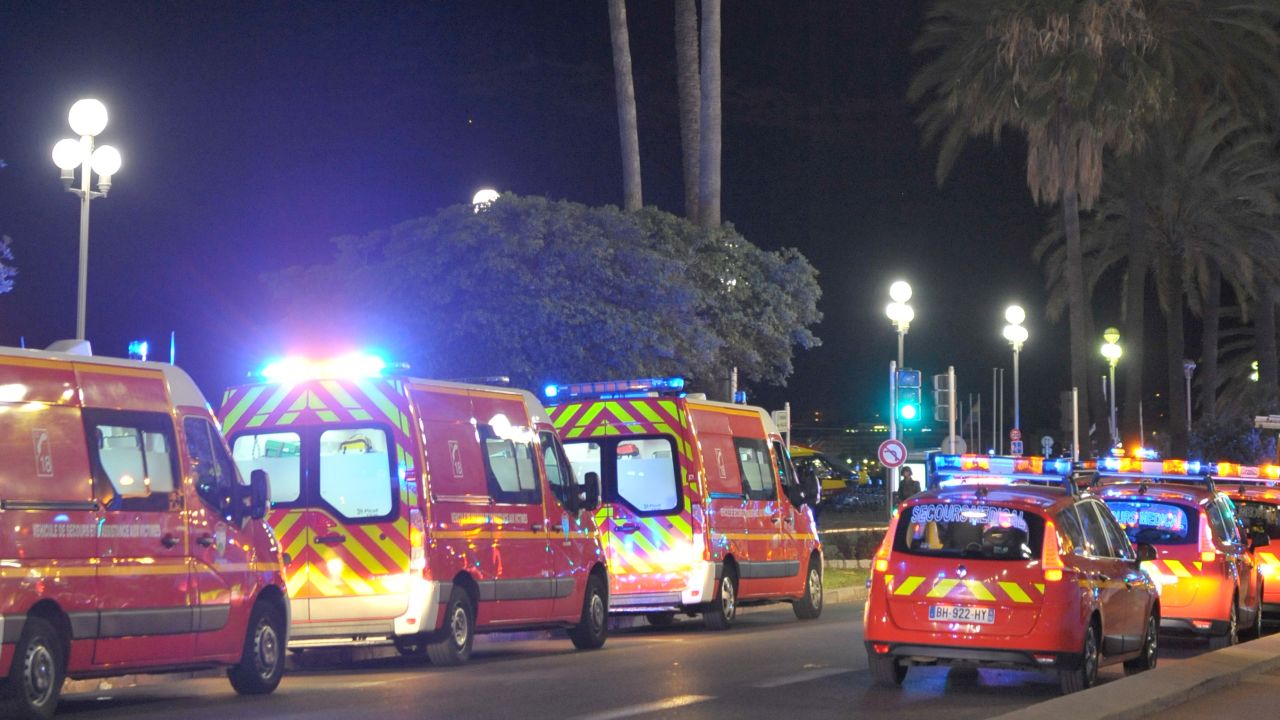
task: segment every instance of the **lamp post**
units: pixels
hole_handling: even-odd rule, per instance
[[[500,198],[500,193],[492,188],[482,188],[474,194],[472,200],[473,212],[477,213],[484,209],[487,209],[490,204]]]
[[[1104,343],[1101,347],[1101,354],[1108,360],[1110,373],[1109,380],[1110,420],[1111,438],[1113,446],[1119,442],[1116,424],[1115,379],[1115,371],[1117,363],[1122,354],[1122,350],[1119,344],[1120,334],[1116,328],[1110,327],[1105,330],[1103,335]]]
[[[889,293],[892,301],[886,308],[886,314],[893,324],[898,334],[898,369],[904,368],[904,338],[908,331],[910,323],[914,318],[914,311],[908,303],[912,295],[912,290],[909,283],[900,280],[893,283],[890,287]]]
[[[1188,435],[1190,435],[1192,423],[1191,381],[1195,370],[1197,366],[1196,362],[1190,359],[1184,359],[1183,363],[1184,375],[1186,383],[1186,423]]]
[[[1025,319],[1025,311],[1019,305],[1010,305],[1005,312],[1005,318],[1008,324],[1003,328],[1003,336],[1011,345],[1013,352],[1014,429],[1020,431],[1019,369],[1019,356],[1021,348],[1028,338],[1029,334],[1026,328],[1021,325]]]
[[[99,100],[83,98],[72,105],[68,117],[71,128],[80,138],[62,139],[53,147],[53,161],[61,169],[61,178],[66,190],[81,197],[76,333],[76,339],[84,340],[87,290],[89,205],[92,199],[106,196],[111,186],[112,177],[121,167],[121,154],[113,147],[105,144],[94,149],[94,137],[102,132],[108,121],[106,108]],[[94,172],[98,175],[98,191],[91,190],[91,177]],[[81,172],[80,188],[73,187],[77,166]]]

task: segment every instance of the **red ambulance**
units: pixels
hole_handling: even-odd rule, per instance
[[[54,344],[77,353],[0,348],[0,585],[0,718],[51,718],[65,678],[91,678],[130,673],[226,666],[233,687],[242,694],[274,691],[282,676],[289,611],[276,539],[264,522],[268,481],[258,472],[247,486],[238,474],[206,400],[186,373],[173,366],[87,356],[87,342]]]
[[[293,621],[290,648],[392,642],[405,654],[425,653],[438,665],[461,664],[469,658],[475,633],[537,627],[564,627],[578,648],[598,648],[605,643],[608,584],[604,556],[591,512],[598,501],[598,480],[576,477],[543,407],[529,392],[398,376],[377,356],[355,354],[322,361],[291,359],[269,364],[260,382],[227,389],[220,413],[241,471],[265,469],[272,475],[270,522],[282,544]]]
[[[1216,477],[1219,490],[1231,497],[1237,515],[1246,531],[1246,540],[1253,549],[1253,555],[1260,571],[1263,584],[1262,597],[1264,615],[1270,618],[1280,616],[1280,562],[1275,545],[1280,541],[1280,482],[1280,465],[1246,466],[1218,462]]]
[[[669,624],[677,613],[701,614],[708,628],[725,629],[734,622],[737,606],[779,601],[791,602],[798,619],[818,618],[822,608],[822,551],[808,502],[816,501],[816,488],[804,489],[770,415],[759,407],[713,402],[684,394],[682,378],[645,379],[547,386],[544,394],[561,403],[550,410],[573,466],[601,477],[604,505],[595,513],[606,542],[610,572],[610,612],[644,614],[655,624]]]

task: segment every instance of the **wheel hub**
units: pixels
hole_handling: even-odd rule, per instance
[[[54,690],[55,666],[54,658],[48,648],[38,645],[31,648],[26,658],[26,671],[24,675],[26,695],[33,705],[44,705],[50,698]]]

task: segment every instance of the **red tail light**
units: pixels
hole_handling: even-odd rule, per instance
[[[887,654],[890,649],[890,645],[886,643],[872,643],[872,647],[874,651],[878,654]]]
[[[1051,521],[1047,521],[1045,525],[1041,564],[1045,580],[1049,582],[1056,582],[1061,580],[1063,576],[1063,570],[1065,566],[1060,556],[1060,551],[1055,524]]]
[[[1202,510],[1199,514],[1199,548],[1203,562],[1212,562],[1218,559],[1218,552],[1213,542],[1210,525],[1206,513]]]

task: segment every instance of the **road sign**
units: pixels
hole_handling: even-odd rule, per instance
[[[1050,436],[1046,435],[1041,438],[1042,452],[1042,456],[1048,457],[1051,455],[1051,451],[1054,444],[1054,439]]]
[[[1014,440],[1010,442],[1011,455],[1015,456],[1019,456],[1023,455],[1024,449],[1023,441],[1019,440]]]
[[[905,446],[901,441],[891,438],[882,442],[878,449],[877,455],[880,463],[887,468],[895,468],[900,466],[905,462],[907,453]]]
[[[790,432],[790,412],[788,408],[787,410],[776,410],[771,413],[774,423],[777,428],[778,432],[784,434]]]
[[[964,438],[955,435],[951,435],[943,441],[941,449],[945,454],[964,454],[967,450],[967,444]]]
[[[1022,440],[1022,435],[1020,429],[1016,428],[1010,429],[1009,434],[1009,438],[1011,442],[1017,442]]]

